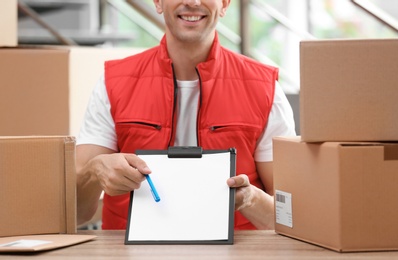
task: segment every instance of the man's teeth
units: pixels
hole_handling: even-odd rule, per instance
[[[202,18],[199,16],[181,16],[182,19],[193,22],[196,21],[200,20]]]

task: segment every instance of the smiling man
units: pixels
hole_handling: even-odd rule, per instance
[[[150,174],[150,166],[133,154],[138,149],[166,149],[171,146],[200,146],[204,149],[227,149],[234,146],[237,150],[237,176],[225,181],[229,186],[236,188],[235,229],[272,229],[274,223],[272,161],[272,136],[295,135],[293,112],[283,92],[277,83],[278,69],[258,62],[228,50],[220,45],[216,28],[218,20],[226,14],[231,0],[154,0],[156,11],[164,16],[166,32],[159,45],[141,53],[124,59],[106,62],[104,75],[95,88],[89,103],[77,143],[77,188],[78,222],[82,223],[89,220],[96,211],[100,195],[104,191],[102,229],[126,229],[128,209],[129,192],[139,188],[146,174]]]

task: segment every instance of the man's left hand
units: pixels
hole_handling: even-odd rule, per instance
[[[227,181],[228,186],[232,188],[236,188],[235,199],[235,210],[241,210],[252,206],[255,192],[255,188],[252,184],[251,186],[248,176],[244,174],[240,174],[240,175],[229,178]]]

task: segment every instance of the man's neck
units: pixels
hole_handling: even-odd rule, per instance
[[[210,40],[205,43],[202,42],[198,43],[183,43],[167,38],[168,53],[173,63],[174,68],[176,76],[178,80],[194,80],[199,78],[196,72],[196,66],[200,63],[206,61],[213,42],[213,39],[210,43]]]

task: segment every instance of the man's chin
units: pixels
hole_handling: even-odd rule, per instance
[[[205,32],[192,31],[188,31],[182,32],[180,31],[175,35],[176,39],[180,41],[180,42],[191,43],[199,43],[205,41],[208,35],[209,34],[203,33]]]

